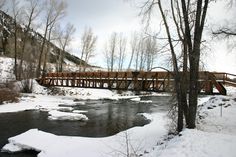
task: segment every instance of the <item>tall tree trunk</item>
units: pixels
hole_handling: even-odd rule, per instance
[[[51,38],[51,33],[53,26],[49,29],[48,35],[47,48],[45,54],[43,65],[43,76],[45,76],[47,67],[48,55],[49,57],[51,42],[50,44]]]
[[[14,62],[15,66],[14,64],[14,71],[16,79],[17,81],[18,79],[18,71],[17,56],[17,27],[16,18],[14,21],[15,32],[14,30],[14,60],[15,58]]]
[[[158,3],[158,4],[162,17],[165,27],[168,39],[169,44],[172,57],[173,67],[174,71],[175,87],[177,99],[178,107],[178,113],[177,130],[178,132],[182,131],[183,127],[183,114],[182,97],[181,85],[180,74],[178,69],[177,58],[175,52],[174,47],[172,43],[171,36],[168,25],[164,12],[162,8],[161,1],[159,0]]]
[[[36,71],[36,77],[39,77],[41,72],[41,65],[43,54],[44,49],[46,41],[47,34],[48,32],[48,26],[49,28],[48,24],[45,29],[45,30],[42,43],[40,52],[39,57],[38,63]]]
[[[22,64],[23,66],[23,61],[25,50],[26,41],[30,28],[32,20],[33,12],[31,12],[29,19],[28,26],[27,24],[26,30],[23,35],[22,42],[22,48],[20,54],[20,58],[19,73],[19,79],[22,79],[21,76],[22,78],[21,74],[23,73],[23,69]]]
[[[132,50],[131,56],[128,67],[128,70],[130,70],[133,59],[134,55],[134,50]]]
[[[61,52],[61,56],[60,65],[59,72],[62,72],[63,70],[63,64],[65,51],[65,46],[64,44],[62,51]]]
[[[189,123],[189,112],[188,112],[189,110],[187,100],[187,91],[189,82],[188,79],[189,75],[188,74],[188,54],[187,45],[185,37],[184,38],[182,42],[183,42],[183,72],[181,81],[182,93],[182,98],[183,110],[185,117],[186,124],[188,127]]]

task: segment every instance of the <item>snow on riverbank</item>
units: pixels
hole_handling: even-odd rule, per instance
[[[211,133],[195,129],[191,130],[187,129],[181,133],[181,136],[177,136],[165,144],[157,147],[156,150],[147,156],[151,157],[204,157],[235,157],[236,151],[236,136],[215,133]]]
[[[73,101],[73,99],[67,97],[55,96],[38,95],[34,94],[24,94],[19,103],[9,103],[2,105],[0,105],[0,113],[15,112],[23,111],[28,110],[42,110],[46,111],[62,109],[67,108],[69,107],[60,107],[60,104],[67,105],[67,104],[70,105],[77,103]]]
[[[229,96],[220,96],[220,95],[208,97],[201,98],[199,102],[203,104],[199,104],[199,117],[197,127],[197,129],[186,129],[179,135],[161,145],[155,147],[154,151],[147,155],[147,157],[191,157],[235,157],[236,151],[236,92],[236,88],[227,88]]]

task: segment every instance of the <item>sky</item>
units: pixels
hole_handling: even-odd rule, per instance
[[[76,31],[72,45],[72,50],[74,54],[78,54],[80,44],[80,40],[82,33],[86,27],[91,27],[94,33],[98,36],[96,52],[96,57],[100,58],[97,60],[91,59],[91,63],[101,66],[104,66],[104,59],[102,58],[104,51],[104,47],[105,43],[108,39],[112,32],[118,32],[116,33],[122,32],[128,36],[131,31],[139,31],[141,27],[141,22],[138,16],[139,10],[133,2],[126,2],[123,0],[67,0],[68,6],[68,10],[66,18],[66,21],[71,23],[75,25]]]
[[[105,67],[103,54],[104,52],[104,45],[107,40],[112,32],[122,32],[128,37],[132,31],[140,31],[143,26],[141,23],[141,19],[138,15],[140,10],[138,7],[139,5],[133,0],[128,1],[126,0],[65,0],[68,4],[68,8],[67,15],[65,18],[65,23],[68,22],[74,24],[76,28],[76,32],[74,36],[70,51],[74,54],[79,56],[80,42],[81,35],[85,27],[91,27],[93,31],[98,37],[98,41],[96,50],[96,54],[95,58],[92,58],[90,63],[100,66]],[[227,44],[225,40],[211,39],[210,33],[212,28],[216,28],[220,23],[224,23],[227,19],[229,20],[236,15],[235,12],[229,11],[226,7],[223,0],[218,2],[211,4],[208,12],[207,25],[207,29],[209,34],[206,33],[207,39],[211,41],[211,48],[207,51],[210,51],[208,55],[203,57],[207,65],[206,66],[207,70],[214,71],[223,71],[232,73],[236,73],[236,68],[234,68],[236,65],[236,53],[230,52],[229,51]],[[159,25],[158,21],[156,27],[158,27]]]

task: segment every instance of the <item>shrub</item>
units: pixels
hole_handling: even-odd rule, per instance
[[[19,97],[20,97],[19,93],[16,92],[11,90],[8,88],[1,88],[0,91],[0,104],[3,104],[5,102],[17,102],[19,101]]]

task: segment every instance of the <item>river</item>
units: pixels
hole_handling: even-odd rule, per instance
[[[165,112],[169,109],[169,103],[170,97],[164,96],[146,96],[141,98],[143,102],[137,102],[129,100],[120,100],[116,101],[108,100],[93,100],[80,102],[75,106],[72,107],[77,110],[84,110],[88,112],[82,114],[84,114],[90,119],[86,122],[72,121],[62,121],[48,120],[48,113],[46,112],[36,110],[19,112],[11,113],[0,113],[0,147],[2,148],[7,142],[8,138],[19,134],[33,128],[37,128],[40,130],[58,135],[74,136],[93,137],[104,137],[113,135],[119,132],[135,126],[142,126],[151,122],[144,117],[139,114],[142,113]],[[0,153],[0,157],[33,157],[37,156],[37,152],[31,151],[26,152],[12,154],[4,153]],[[145,102],[149,100],[149,103]]]

